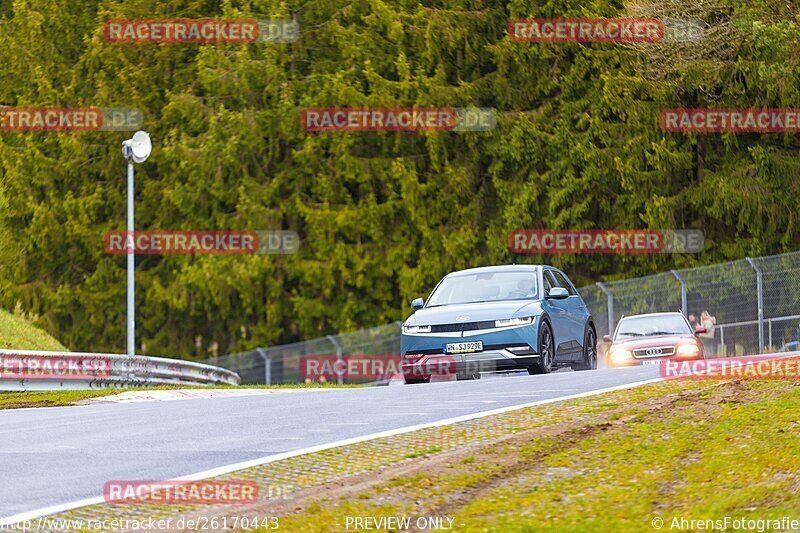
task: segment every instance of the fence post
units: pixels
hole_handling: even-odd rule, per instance
[[[687,289],[685,281],[681,277],[676,270],[670,270],[673,275],[679,282],[681,286],[681,310],[684,316],[688,316],[687,303]]]
[[[271,385],[271,361],[268,352],[262,348],[257,348],[256,351],[261,357],[264,361],[265,369],[265,385]]]
[[[596,284],[607,297],[608,301],[608,334],[613,336],[614,332],[614,314],[613,299],[613,295],[606,287],[605,283],[601,282],[597,282]]]
[[[336,368],[341,369],[343,368],[342,363],[342,349],[340,344],[336,338],[332,335],[327,335],[326,338],[328,340],[333,344],[336,350],[336,362],[337,360]],[[337,372],[337,382],[339,385],[343,384],[342,372]]]
[[[773,347],[772,325],[772,320],[768,319],[767,321],[768,325],[768,346]]]
[[[746,257],[747,261],[755,271],[757,275],[757,287],[758,309],[759,344],[759,352],[764,349],[764,339],[763,316],[763,295],[762,272],[760,268],[755,263],[751,257]]]

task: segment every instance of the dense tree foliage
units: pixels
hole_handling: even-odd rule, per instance
[[[690,0],[628,5],[610,0],[431,0],[176,1],[130,0],[0,0],[0,104],[14,106],[133,106],[142,109],[155,146],[152,157],[137,169],[137,229],[292,229],[302,237],[300,253],[282,256],[137,256],[138,339],[151,354],[203,357],[215,343],[221,353],[403,319],[410,299],[425,294],[442,275],[453,269],[493,263],[545,261],[565,268],[580,282],[620,278],[723,260],[798,249],[799,159],[795,134],[666,134],[659,127],[659,111],[666,107],[800,107],[798,7],[772,0],[724,1],[697,7]],[[124,347],[125,257],[104,253],[102,233],[125,228],[125,167],[118,147],[127,134],[116,132],[2,132],[0,139],[0,305],[39,314],[40,324],[73,349],[120,350]],[[507,249],[507,232],[526,227],[570,228],[692,228],[706,231],[707,249],[698,255],[608,256],[513,256]],[[710,26],[704,42],[640,45],[518,43],[506,37],[509,18],[619,16],[624,14],[698,17]],[[309,133],[300,128],[299,110],[305,107],[472,106],[497,108],[498,127],[490,132]],[[102,26],[107,19],[252,17],[297,19],[301,38],[293,44],[120,44],[105,41]]]

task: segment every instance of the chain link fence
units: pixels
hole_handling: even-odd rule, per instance
[[[289,344],[257,349],[209,359],[215,365],[233,370],[240,375],[242,384],[252,384],[263,383],[270,384],[301,383],[311,381],[343,384],[360,383],[377,383],[386,382],[399,371],[400,335],[401,321],[391,324]]]
[[[649,276],[582,287],[579,291],[593,314],[599,338],[611,333],[622,315],[669,311],[681,311],[698,319],[704,310],[716,319],[714,344],[716,356],[734,356],[786,349],[796,346],[800,314],[800,251],[776,256],[748,259],[690,269],[676,270]],[[385,382],[399,371],[400,321],[392,324],[290,344],[255,350],[209,359],[207,363],[233,370],[241,376],[243,384],[265,383],[270,384],[316,382],[351,383]]]
[[[702,312],[706,311],[715,318],[714,342],[716,356],[734,356],[782,350],[796,341],[800,314],[800,251],[776,256],[753,258],[696,268],[670,271],[650,276],[606,283],[581,288],[580,292],[594,315],[599,337],[612,333],[617,322],[623,315],[668,311],[681,311],[688,315],[693,314],[699,320]]]

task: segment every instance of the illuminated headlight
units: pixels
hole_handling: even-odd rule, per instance
[[[676,355],[680,357],[688,357],[697,356],[699,353],[699,349],[697,345],[693,343],[689,343],[685,344],[682,344],[678,346],[676,351]]]
[[[628,362],[632,357],[632,351],[625,349],[615,349],[610,352],[609,358],[612,363],[621,363]]]
[[[408,334],[425,333],[431,333],[431,326],[403,326],[403,332]]]
[[[536,317],[525,317],[523,318],[516,318],[497,320],[495,322],[495,327],[499,327],[516,326],[532,324]]]

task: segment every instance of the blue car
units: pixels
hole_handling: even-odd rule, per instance
[[[410,303],[415,312],[403,323],[401,339],[401,365],[406,383],[426,383],[432,375],[455,374],[458,379],[476,379],[481,372],[526,370],[531,374],[549,373],[555,368],[569,366],[576,370],[588,370],[597,368],[596,330],[589,310],[568,277],[558,269],[544,265],[507,265],[468,269],[447,274],[437,285],[426,302],[421,297]]]

